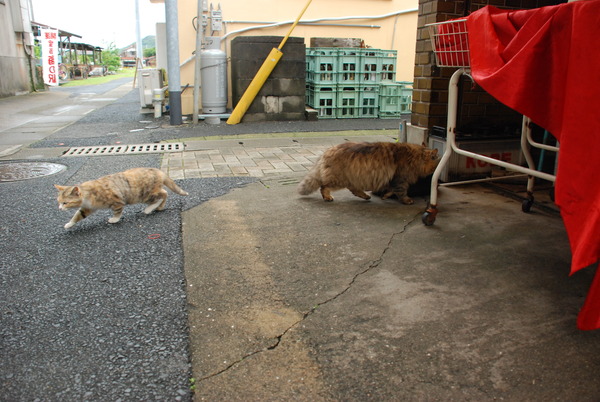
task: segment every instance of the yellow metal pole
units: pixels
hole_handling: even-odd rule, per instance
[[[284,46],[292,32],[299,22],[300,19],[307,9],[312,1],[313,0],[309,0],[295,21],[292,25],[286,36],[284,38],[280,44],[278,48],[279,49],[281,50],[283,46]]]
[[[239,123],[262,87],[281,58],[283,54],[281,48],[283,47],[302,16],[312,1],[310,0],[308,2],[293,24],[288,32],[280,44],[278,48],[273,48],[263,63],[261,67],[244,93],[242,97],[232,112],[231,116],[227,119],[227,124],[233,125]]]
[[[279,49],[273,48],[268,56],[244,93],[232,112],[231,116],[227,119],[227,124],[233,125],[239,123],[250,106],[254,99],[281,58],[283,54]]]

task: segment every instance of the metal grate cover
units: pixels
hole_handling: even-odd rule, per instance
[[[91,146],[87,147],[72,147],[61,156],[67,157],[72,156],[94,156],[117,155],[134,154],[155,153],[178,152],[184,151],[185,145],[179,142],[180,143],[158,143],[144,144],[122,145]]]
[[[66,169],[67,167],[61,164],[40,162],[18,162],[14,163],[0,163],[0,182],[8,182],[24,180],[56,174]]]
[[[160,143],[158,144],[154,143],[152,144],[130,145],[125,153],[129,154],[144,153],[152,153],[175,152],[180,152],[184,150],[184,143]]]

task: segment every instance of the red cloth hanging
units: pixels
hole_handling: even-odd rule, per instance
[[[598,263],[600,259],[600,53],[595,42],[600,41],[600,0],[586,0],[529,10],[507,11],[488,6],[473,13],[467,18],[471,70],[474,81],[499,101],[524,115],[553,134],[560,141],[560,148],[555,189],[556,204],[559,206],[569,239],[572,254],[571,273]],[[578,327],[583,330],[600,329],[600,273],[597,273],[578,318]]]

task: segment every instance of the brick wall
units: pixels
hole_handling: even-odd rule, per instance
[[[554,5],[566,2],[558,0],[468,0],[447,1],[443,0],[419,0],[419,10],[414,79],[413,102],[411,120],[412,125],[430,129],[434,126],[446,127],[447,111],[448,83],[450,77],[456,69],[452,67],[436,67],[435,60],[426,24],[445,21],[449,19],[462,17],[487,5],[508,9],[530,9],[550,5]],[[467,78],[463,76],[459,88],[459,108],[457,123],[458,128],[481,124],[493,125],[506,123],[519,126],[522,117],[517,113],[501,104],[485,92],[476,86]]]

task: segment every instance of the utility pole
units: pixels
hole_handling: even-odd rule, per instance
[[[201,52],[203,32],[203,4],[204,0],[198,0],[197,8],[196,31],[195,67],[194,83],[193,104],[193,124],[197,125],[199,118],[198,114],[199,110],[199,106],[201,78]]]
[[[165,0],[167,54],[167,64],[170,116],[170,125],[182,125],[181,89],[180,76],[179,51],[178,30],[178,19],[177,0]]]
[[[136,67],[141,63],[143,67],[143,51],[141,38],[140,23],[139,0],[135,0],[136,25]]]

